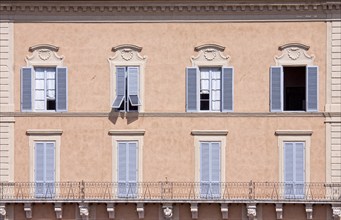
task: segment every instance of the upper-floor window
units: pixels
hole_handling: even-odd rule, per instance
[[[116,52],[114,57],[109,58],[110,67],[111,71],[111,99],[110,97],[111,106],[115,111],[132,112],[142,112],[144,109],[143,103],[144,93],[144,68],[146,60],[146,57],[142,57],[139,53],[143,48],[133,45],[121,45],[111,49]]]
[[[62,66],[63,57],[59,57],[56,53],[59,48],[49,45],[38,45],[30,48],[33,53],[32,57],[27,57],[26,61],[27,63],[27,67],[22,67],[21,72],[21,111],[67,111],[67,68]]]
[[[280,57],[276,57],[277,66],[270,67],[270,108],[272,112],[285,111],[318,111],[318,67],[313,65],[313,56],[307,55],[305,51],[309,49],[307,46],[299,44],[288,44],[279,48],[284,52]]]
[[[196,51],[199,51],[199,56],[192,58],[192,63],[193,67],[186,67],[186,109],[188,112],[199,111],[210,111],[214,112],[227,111],[233,111],[233,73],[234,75],[233,67],[228,67],[228,57],[223,56],[224,47],[217,45],[210,44],[201,46],[195,48]]]

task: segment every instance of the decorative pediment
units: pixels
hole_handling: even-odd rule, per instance
[[[29,48],[29,52],[33,52],[31,56],[27,56],[25,60],[26,60],[28,66],[63,66],[63,61],[64,57],[57,54],[59,47],[53,46],[55,45],[43,44],[38,44],[40,45],[36,45]]]
[[[314,57],[315,59],[314,55],[308,55],[307,52],[308,51],[310,47],[303,44],[297,43],[290,43],[280,46],[278,49],[283,52],[280,56],[276,56],[275,59],[276,65],[280,66],[280,65],[284,66],[285,65],[313,65]]]
[[[228,66],[229,61],[230,57],[223,54],[223,52],[225,49],[225,47],[215,44],[206,44],[195,47],[195,51],[199,52],[197,56],[193,56],[191,57],[191,61],[193,66]]]
[[[142,51],[142,47],[141,47],[134,45],[128,44],[124,44],[112,48],[112,51],[116,53],[115,54],[113,57],[109,58],[109,62],[113,61],[116,62],[129,62],[133,63],[135,62],[139,63],[141,62],[145,62],[145,61],[147,57],[145,56],[141,56],[140,53]]]

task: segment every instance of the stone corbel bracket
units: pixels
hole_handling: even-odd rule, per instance
[[[279,56],[275,56],[275,61],[277,66],[294,65],[313,65],[314,60],[315,56],[313,55],[308,55],[307,52],[308,51],[310,47],[306,45],[298,43],[289,43],[284,45],[283,45],[278,48],[283,53]]]
[[[247,204],[247,215],[249,220],[256,220],[256,204]]]
[[[6,215],[6,205],[2,203],[0,205],[0,218],[2,218],[3,216],[3,219]]]
[[[312,204],[306,204],[305,207],[307,218],[308,220],[312,219],[313,213],[313,208]]]
[[[113,203],[108,203],[107,206],[107,211],[109,215],[109,219],[115,219],[115,204]]]
[[[26,218],[27,219],[31,219],[32,217],[32,204],[30,203],[25,203],[24,206],[24,210]]]
[[[192,219],[198,219],[198,204],[196,203],[191,203],[190,212],[191,210],[192,215]]]
[[[58,219],[62,219],[62,203],[55,203],[54,210],[56,214],[56,218]]]
[[[27,66],[63,66],[63,63],[64,57],[57,54],[59,47],[53,45],[47,44],[38,44],[40,45],[36,45],[29,48],[29,52],[33,52],[31,56],[26,56],[26,60]]]
[[[144,204],[142,203],[137,203],[137,205],[136,209],[139,219],[144,219]]]
[[[282,220],[283,218],[283,204],[276,204],[276,210],[277,220]]]
[[[163,214],[165,219],[169,220],[172,219],[173,215],[173,208],[172,204],[166,203],[167,204],[163,204],[162,208]]]
[[[192,66],[228,66],[230,58],[230,56],[222,54],[224,53],[225,47],[215,44],[205,44],[195,47],[194,50],[199,53],[198,54],[197,56],[192,56],[191,58]]]
[[[89,220],[89,211],[88,204],[80,204],[79,207],[80,215],[82,219],[83,220]]]
[[[228,204],[226,203],[222,203],[221,206],[222,219],[228,219]]]
[[[333,216],[334,220],[341,220],[341,205],[337,206],[334,206],[333,204],[332,208]]]

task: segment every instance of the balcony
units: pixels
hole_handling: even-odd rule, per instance
[[[0,182],[0,200],[4,203],[64,202],[65,203],[79,202],[116,203],[122,202],[145,203],[218,203],[276,203],[310,203],[331,204],[340,202],[341,198],[341,184],[317,183],[306,183],[296,186],[292,184],[273,182],[229,182],[215,183],[211,185],[207,184],[191,182],[153,182],[131,183],[103,182],[65,182],[45,183],[23,182]]]

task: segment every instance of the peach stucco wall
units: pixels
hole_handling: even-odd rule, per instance
[[[65,64],[69,70],[69,112],[110,112],[110,74],[108,58],[113,56],[112,47],[129,43],[143,47],[141,54],[148,56],[145,73],[145,99],[143,104],[146,112],[185,112],[185,66],[191,66],[190,57],[196,54],[193,47],[207,43],[215,43],[226,47],[224,54],[231,56],[231,64],[235,69],[235,104],[234,102],[235,112],[269,112],[269,67],[274,64],[274,56],[281,54],[277,47],[287,43],[298,42],[310,46],[308,53],[316,55],[315,64],[320,67],[319,82],[319,110],[323,111],[325,100],[325,91],[326,25],[322,22],[276,22],[272,23],[123,23],[18,23],[14,25],[15,89],[15,110],[20,112],[20,68],[25,65],[24,56],[29,55],[28,48],[34,45],[46,43],[60,47],[58,54],[65,56]]]

